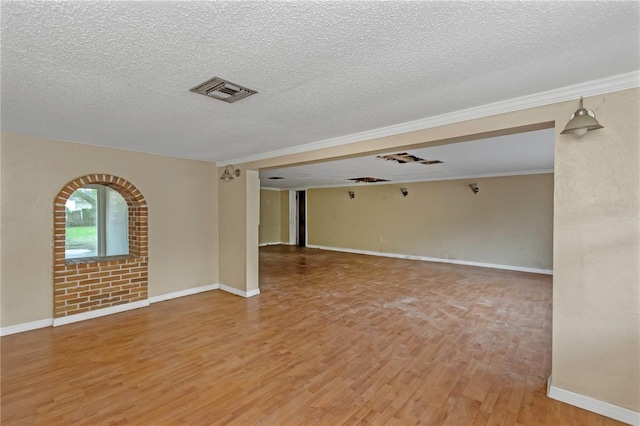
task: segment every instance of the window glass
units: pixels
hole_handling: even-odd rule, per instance
[[[75,191],[69,198],[66,203],[65,257],[70,258],[98,256],[97,210],[98,192],[95,188],[84,187]]]
[[[128,207],[126,202],[119,192],[103,185],[89,185],[75,191],[66,202],[66,213],[65,258],[108,256],[128,254]]]
[[[128,254],[128,207],[126,202],[119,192],[105,186],[106,192],[105,221],[106,251],[106,256]]]

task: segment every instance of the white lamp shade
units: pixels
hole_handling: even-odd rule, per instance
[[[584,135],[587,131],[599,129],[603,128],[596,119],[594,113],[582,107],[582,97],[580,100],[580,107],[574,114],[561,133],[564,134],[572,133],[580,136]]]

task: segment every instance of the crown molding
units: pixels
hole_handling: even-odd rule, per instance
[[[640,83],[640,70],[635,71],[606,78],[577,84],[526,96],[466,109],[454,112],[352,134],[254,155],[232,159],[216,161],[217,163],[240,164],[328,148],[425,129],[472,120],[489,116],[552,104],[585,97],[594,96],[639,87]]]

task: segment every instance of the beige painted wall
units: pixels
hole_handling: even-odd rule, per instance
[[[280,198],[281,191],[260,189],[260,214],[259,237],[259,242],[260,244],[281,242],[281,221],[282,211],[281,196]]]
[[[289,195],[288,191],[284,191],[268,189],[260,189],[260,211],[259,244],[280,243],[288,243],[289,239]]]
[[[248,169],[272,168],[420,146],[429,146],[503,133],[545,127],[556,127],[554,179],[554,215],[553,260],[554,278],[552,364],[554,386],[640,412],[640,265],[640,225],[638,220],[640,175],[639,146],[639,88],[585,98],[585,107],[594,110],[605,129],[590,132],[581,139],[559,134],[571,115],[577,108],[577,100],[536,107],[345,145],[247,163],[241,166]]]
[[[416,183],[376,185],[318,189],[307,190],[308,244],[380,252],[402,254],[552,270],[553,174],[533,175]],[[477,181],[480,190],[476,195],[467,185]],[[403,197],[400,187],[406,187],[409,193],[408,197]],[[351,200],[346,192],[350,190],[355,191],[355,198]]]
[[[241,169],[241,176],[227,182],[222,182],[219,186],[219,194],[218,207],[219,217],[220,253],[219,258],[220,266],[220,283],[234,288],[241,291],[248,291],[258,289],[258,260],[260,205],[260,196],[259,177],[257,171]],[[218,171],[218,176],[222,175],[224,168],[220,167]]]
[[[553,382],[556,386],[640,412],[640,170],[638,161],[640,157],[639,90],[629,90],[585,100],[586,108],[596,108],[597,117],[604,129],[590,132],[579,140],[567,135],[556,134],[555,163],[556,174],[555,211],[553,322]]]
[[[3,327],[52,317],[52,260],[53,199],[64,185],[77,177],[91,173],[106,173],[122,177],[136,186],[144,196],[149,206],[149,295],[154,296],[218,282],[217,187],[216,164],[202,162],[12,134],[1,134],[1,167],[2,203],[1,210],[2,304],[1,323]]]
[[[1,170],[2,160],[2,138],[0,135],[0,246],[1,246],[2,236],[2,215],[3,217],[2,210],[3,212],[2,206],[4,203],[3,199],[2,182],[3,181],[2,176]],[[3,270],[2,265],[1,247],[0,248],[0,328],[2,325],[2,275],[1,271]]]
[[[242,291],[246,290],[246,256],[248,248],[246,244],[247,227],[246,216],[248,212],[246,194],[246,170],[238,177],[219,184],[219,201],[218,205],[219,219],[219,233],[221,248],[219,255],[220,269],[220,283],[230,286]],[[224,169],[220,168],[217,174],[221,176]]]
[[[259,173],[249,169],[246,173],[246,201],[247,209],[245,217],[245,228],[247,232],[245,242],[246,246],[245,281],[245,291],[250,292],[250,291],[259,290],[259,275],[258,268],[254,268],[253,265],[258,265],[259,259],[259,234],[260,196],[260,188]]]
[[[279,241],[285,243],[289,243],[289,197],[289,191],[280,191],[280,213],[281,211],[280,220],[280,237]]]

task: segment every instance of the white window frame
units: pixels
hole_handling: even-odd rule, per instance
[[[110,257],[107,255],[106,236],[106,215],[107,193],[107,189],[112,189],[102,184],[89,184],[77,189],[87,188],[96,190],[96,218],[97,240],[97,254],[94,256],[84,256],[88,258],[95,257]],[[115,256],[125,256],[129,254],[129,249],[126,253],[119,254]],[[79,258],[67,257],[65,253],[65,259],[77,259]],[[129,237],[129,231],[127,225],[127,240]]]

